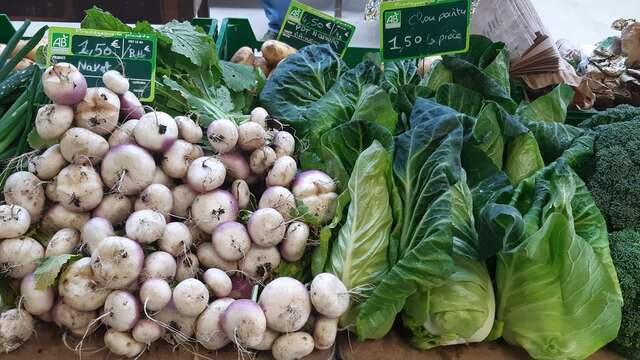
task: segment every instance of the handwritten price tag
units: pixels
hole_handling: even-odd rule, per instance
[[[469,46],[470,24],[470,0],[432,0],[430,1],[414,1],[382,2],[380,11],[381,15],[381,55],[384,60],[397,60],[424,57],[424,56],[448,54],[466,52]]]
[[[51,27],[49,31],[48,62],[67,62],[75,65],[85,77],[90,87],[103,86],[102,75],[110,70],[124,71],[130,83],[130,90],[134,93],[143,101],[152,101],[154,96],[157,39],[154,35],[148,34],[118,32],[56,27]]]

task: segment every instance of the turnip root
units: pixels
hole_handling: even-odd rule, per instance
[[[141,276],[142,280],[153,278],[157,278],[162,279],[168,282],[172,282],[175,277],[177,269],[176,259],[169,253],[162,251],[156,251],[149,254],[145,257],[143,270]]]
[[[289,220],[294,213],[296,207],[295,198],[291,192],[287,188],[280,186],[273,186],[267,188],[263,193],[259,201],[258,208],[272,208],[278,211],[285,220]]]
[[[252,246],[240,263],[240,270],[252,278],[263,279],[267,278],[279,266],[281,259],[280,254],[277,247],[269,247],[265,248],[256,246]]]
[[[4,188],[4,198],[6,203],[10,205],[17,205],[23,207],[29,212],[31,219],[31,223],[35,223],[39,220],[44,208],[45,198],[44,190],[39,179],[34,175],[28,172],[21,171],[12,174],[6,180]]]
[[[179,179],[183,178],[186,174],[192,159],[190,157],[193,150],[193,145],[187,141],[181,140],[177,140],[164,154],[161,163],[162,168],[165,173],[172,178]]]
[[[94,209],[101,203],[103,196],[103,186],[100,175],[90,166],[72,164],[62,169],[56,178],[56,198],[62,206],[73,212],[86,212]]]
[[[312,304],[317,312],[329,318],[339,318],[348,309],[350,300],[348,292],[341,280],[334,275],[329,273],[317,274],[313,280],[310,287],[310,296]]]
[[[232,63],[248,65],[253,66],[254,61],[255,57],[252,48],[247,46],[243,46],[234,53],[230,60]]]
[[[73,105],[79,102],[84,98],[87,91],[87,83],[85,78],[74,65],[61,62],[47,68],[42,75],[42,85],[45,95],[54,102],[58,104],[69,105]]]
[[[299,260],[303,257],[306,247],[310,231],[308,225],[303,222],[293,221],[287,228],[284,240],[280,244],[280,253],[284,259],[290,262],[294,262]]]
[[[221,319],[222,328],[228,338],[241,347],[250,347],[258,345],[261,342],[266,330],[266,321],[265,316],[260,306],[253,301],[245,299],[240,299],[233,302],[228,306]]]
[[[130,199],[122,194],[116,193],[112,194],[104,195],[102,202],[93,211],[93,217],[101,217],[106,219],[114,225],[120,225],[126,220],[133,210],[133,204]]]
[[[175,257],[176,257],[185,253],[191,248],[192,242],[192,236],[188,227],[183,222],[171,222],[166,225],[162,236],[158,242],[158,247],[165,252]]]
[[[190,279],[186,279],[177,284],[173,291],[172,299],[177,310],[181,314],[190,317],[198,316],[207,306],[209,302],[209,292],[205,284],[198,280],[192,278]]]
[[[148,346],[159,339],[162,335],[163,329],[155,322],[151,320],[147,319],[141,319],[134,327],[132,330],[132,336],[136,341]]]
[[[115,93],[119,95],[123,95],[129,91],[129,83],[128,79],[124,77],[121,73],[115,70],[111,70],[106,72],[102,76],[102,81],[107,88]]]
[[[105,135],[109,134],[117,127],[120,111],[120,101],[117,95],[109,89],[102,87],[88,89],[84,99],[75,106],[75,120],[76,126],[90,130],[95,133],[101,135]]]
[[[51,238],[47,244],[45,251],[45,257],[62,255],[67,254],[72,254],[76,248],[80,243],[80,234],[78,230],[69,228],[65,228],[57,231]]]
[[[185,116],[179,116],[174,119],[178,127],[179,137],[190,143],[199,143],[202,139],[203,135],[202,128],[191,119]]]
[[[294,332],[299,330],[304,326],[308,319],[311,311],[311,302],[306,287],[302,283],[295,279],[288,277],[280,277],[272,281],[265,287],[260,295],[258,303],[263,310],[266,318],[268,327],[273,330],[284,333]]]
[[[49,232],[55,232],[64,228],[73,228],[71,229],[81,230],[84,225],[90,220],[90,213],[81,213],[73,212],[68,210],[60,204],[56,204],[49,208],[43,217],[41,223],[41,230]]]
[[[237,125],[232,120],[225,119],[214,120],[208,127],[207,132],[207,137],[214,151],[220,154],[226,153],[232,151],[236,145],[239,137]]]
[[[205,243],[199,245],[197,249],[197,255],[200,263],[204,266],[208,268],[216,268],[221,269],[225,271],[238,270],[238,263],[235,261],[228,261],[222,258],[215,250],[211,242]]]
[[[70,306],[63,301],[58,301],[54,306],[51,312],[54,323],[59,326],[70,330],[81,329],[86,329],[92,321],[96,319],[97,315],[95,311],[79,311]]]
[[[141,146],[149,150],[154,151],[165,152],[171,147],[178,137],[178,128],[174,119],[169,115],[163,112],[154,111],[144,114],[140,119],[134,130],[134,136],[137,143]]]
[[[0,205],[0,239],[20,237],[25,234],[29,229],[31,222],[31,217],[28,210],[18,205]]]
[[[289,132],[283,131],[277,131],[273,137],[272,143],[275,148],[275,151],[278,158],[285,156],[293,156],[295,149],[295,140],[293,136]]]
[[[190,165],[187,172],[187,181],[190,187],[197,192],[202,193],[208,192],[219,188],[224,182],[226,175],[226,170],[224,164],[214,157],[201,157],[194,160]]]
[[[144,254],[139,244],[132,240],[122,237],[113,236],[105,238],[93,252],[91,259],[91,267],[93,270],[94,276],[99,283],[105,287],[111,289],[120,289],[125,287],[137,279],[143,269]]]
[[[293,180],[296,174],[297,169],[297,165],[295,159],[287,155],[283,155],[276,160],[272,168],[268,173],[266,177],[266,186],[279,186],[288,187]]]
[[[307,209],[319,220],[322,225],[332,220],[335,214],[337,194],[335,193],[336,185],[332,178],[320,171],[314,170],[310,170],[299,174],[295,179],[292,186],[292,192],[297,199],[303,202]]]
[[[221,224],[212,232],[212,244],[217,254],[223,259],[229,261],[236,261],[242,259],[251,246],[251,239],[244,225],[234,221],[230,221]]]
[[[162,336],[165,341],[172,344],[181,344],[192,340],[195,330],[196,317],[190,317],[180,314],[177,310],[172,300],[168,305],[163,308],[160,312],[155,315],[155,319],[162,323],[167,324],[172,327]]]
[[[144,115],[144,109],[141,103],[135,94],[130,91],[128,91],[119,97],[121,106],[120,107],[120,116],[123,121],[134,119],[138,119]]]
[[[246,179],[251,175],[251,171],[247,162],[245,158],[241,154],[237,153],[230,152],[218,156],[219,160],[223,163],[226,169],[226,175],[232,179]]]
[[[118,145],[125,144],[134,144],[135,140],[133,134],[133,132],[138,123],[138,119],[133,119],[127,121],[121,125],[115,128],[109,137],[108,140],[110,147],[114,147]]]
[[[139,210],[130,215],[126,222],[125,229],[128,238],[143,244],[150,244],[156,241],[162,237],[166,224],[166,220],[162,214],[153,210],[146,209],[144,210]]]
[[[79,311],[91,311],[99,309],[104,303],[110,291],[97,285],[91,266],[91,259],[86,257],[74,262],[68,266],[66,271],[62,273],[58,283],[58,293],[64,300],[67,305]]]
[[[275,68],[280,62],[296,52],[297,50],[289,45],[285,43],[281,42],[277,40],[268,40],[263,43],[261,48],[262,54],[268,64],[271,68]]]
[[[267,119],[269,115],[267,111],[264,108],[260,107],[256,107],[251,111],[250,116],[250,121],[258,124],[262,127],[266,129],[267,127]]]
[[[22,279],[20,287],[20,293],[22,297],[22,304],[29,313],[33,315],[41,315],[50,312],[54,304],[55,296],[54,290],[52,288],[48,288],[45,290],[39,290],[35,288],[34,274],[29,274]]]
[[[156,166],[153,157],[143,149],[135,145],[126,144],[117,146],[110,150],[106,155],[102,163],[101,170],[101,175],[106,186],[117,191],[125,195],[134,195],[139,193],[152,183]]]
[[[51,201],[53,202],[57,202],[56,178],[49,182],[45,185],[45,195],[46,199]]]
[[[265,247],[275,246],[283,240],[286,230],[286,225],[284,219],[280,213],[274,209],[270,208],[263,208],[255,211],[250,217],[247,223],[248,234],[250,235],[253,242],[260,246]]]
[[[40,155],[36,156],[29,160],[28,166],[28,170],[42,180],[51,180],[65,167],[67,163],[61,153],[59,144],[55,144],[47,149]]]
[[[74,127],[65,132],[60,141],[60,150],[65,160],[71,163],[78,164],[89,164],[98,162],[103,158],[109,149],[109,144],[103,137],[89,130],[78,127]]]
[[[247,151],[252,151],[264,146],[266,143],[266,139],[267,135],[265,129],[258,123],[249,121],[242,124],[238,126],[238,139],[237,144],[242,150]]]
[[[223,298],[229,296],[232,290],[232,282],[229,276],[223,271],[219,269],[215,268],[209,268],[203,275],[203,280],[208,287],[212,291],[216,298]]]
[[[250,156],[249,163],[250,168],[254,174],[264,174],[267,170],[271,168],[275,162],[277,158],[276,153],[272,148],[267,146],[263,146],[253,151]]]
[[[152,180],[152,184],[160,184],[165,186],[170,189],[171,189],[175,186],[174,180],[165,173],[164,172],[161,167],[157,166]]]
[[[240,209],[245,209],[250,205],[251,194],[247,182],[241,179],[238,179],[232,182],[231,188],[231,192],[236,200]]]
[[[251,281],[242,275],[233,275],[229,278],[231,278],[232,284],[232,288],[231,292],[229,296],[234,299],[250,299],[252,295],[253,285]]]
[[[124,291],[116,290],[117,291],[112,291],[106,299],[104,306],[104,313],[109,314],[102,318],[102,322],[108,326],[118,331],[128,331],[132,329],[139,320],[140,308],[140,304],[137,298],[130,293]]]
[[[171,215],[181,218],[186,218],[188,215],[189,209],[194,200],[198,193],[192,190],[187,184],[177,185],[172,191],[173,205]]]
[[[280,335],[281,334],[277,332],[268,328],[267,329],[264,334],[262,341],[257,345],[251,347],[251,349],[261,351],[270,351],[275,341]]]
[[[229,343],[230,339],[225,334],[221,326],[221,319],[228,306],[235,301],[229,298],[223,298],[214,301],[201,313],[197,320],[196,325],[195,337],[202,346],[209,350],[216,350],[220,349]]]
[[[319,316],[316,320],[314,325],[313,336],[316,349],[323,350],[331,348],[335,343],[336,337],[337,335],[338,319],[334,319],[323,316]]]
[[[139,296],[143,309],[144,310],[155,311],[159,311],[170,303],[172,296],[172,291],[168,283],[164,280],[156,278],[152,278],[145,281],[140,288],[139,292]]]
[[[215,228],[220,224],[227,221],[235,221],[237,217],[238,211],[237,203],[235,199],[229,192],[222,190],[216,190],[214,191],[198,195],[194,200],[191,207],[191,211],[194,221],[200,229],[207,233],[212,233]]]
[[[38,110],[35,121],[35,125],[37,133],[41,138],[51,140],[60,138],[71,126],[74,119],[74,111],[72,107],[67,105],[53,104],[49,104],[41,107]]]
[[[113,226],[107,219],[98,217],[92,218],[83,225],[81,231],[81,243],[86,246],[89,254],[92,254],[95,249],[97,248],[101,241],[107,237],[112,236],[115,234]]]
[[[148,186],[138,197],[135,203],[135,211],[144,210],[153,210],[161,214],[168,219],[173,207],[173,198],[171,190],[165,185],[155,183]]]
[[[195,159],[205,156],[203,148],[199,145],[193,144],[193,149],[190,156],[191,159]]]
[[[44,248],[39,242],[29,237],[21,237],[17,238],[7,239],[0,241],[0,273],[12,278],[21,279],[27,275],[35,271],[38,263],[44,256]]]
[[[34,322],[32,316],[25,311],[17,309],[11,309],[0,314],[0,354],[12,352],[17,349],[23,344],[30,339],[34,331]]]
[[[284,334],[274,341],[272,348],[272,354],[275,360],[292,360],[301,359],[312,353],[314,348],[314,341],[312,336],[305,332],[294,332],[292,333]]]
[[[179,282],[190,278],[194,278],[198,275],[200,264],[198,257],[192,253],[187,253],[177,258],[177,267],[175,280]]]
[[[112,329],[108,329],[104,336],[104,343],[111,353],[128,358],[134,358],[144,351],[145,345],[133,339],[128,333],[122,332]]]

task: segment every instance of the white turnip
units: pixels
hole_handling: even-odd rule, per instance
[[[258,123],[249,121],[242,124],[238,126],[238,139],[237,144],[239,148],[245,151],[252,151],[264,146],[266,142],[267,135],[265,129]]]
[[[192,159],[196,159],[204,156],[205,155],[204,150],[201,145],[192,144],[193,146],[192,151],[190,157]]]
[[[105,332],[104,339],[104,344],[111,353],[128,358],[134,358],[143,352],[145,348],[144,344],[139,342],[134,339],[127,333],[118,331],[114,329],[109,329]]]
[[[93,252],[91,259],[91,267],[97,281],[103,286],[110,289],[120,289],[125,287],[137,279],[143,269],[144,255],[143,251],[139,244],[132,240],[122,237],[113,236],[105,238]]]
[[[140,101],[137,96],[130,91],[128,91],[119,97],[121,106],[120,107],[120,117],[123,121],[134,119],[138,119],[144,115],[144,109]]]
[[[138,299],[130,293],[125,291],[116,290],[111,292],[105,301],[103,312],[103,314],[109,314],[102,318],[102,322],[108,326],[118,331],[128,331],[132,329],[138,321],[139,319],[141,309]]]
[[[232,282],[229,276],[223,271],[219,269],[215,268],[211,268],[204,272],[203,276],[203,280],[209,288],[216,298],[221,298],[228,297],[232,290]]]
[[[139,296],[143,309],[144,310],[155,311],[159,311],[170,303],[172,296],[172,291],[168,283],[164,280],[156,278],[152,278],[143,282],[139,291]]]
[[[277,158],[276,153],[272,148],[267,146],[263,146],[253,151],[250,156],[249,161],[249,166],[253,173],[258,174],[264,174],[267,170],[271,168],[275,162]]]
[[[180,314],[177,310],[172,300],[168,305],[163,308],[160,312],[155,315],[155,319],[160,322],[171,327],[162,335],[163,339],[169,343],[177,345],[193,340],[191,339],[195,331],[195,326],[197,317],[190,317]]]
[[[258,344],[254,346],[251,347],[251,349],[261,351],[270,351],[275,341],[280,335],[281,334],[277,332],[268,328],[267,328],[264,334],[262,341]]]
[[[71,126],[74,119],[74,111],[72,107],[67,105],[53,104],[49,104],[41,107],[38,110],[35,121],[35,127],[38,135],[44,139],[52,140],[60,138]]]
[[[73,105],[81,101],[84,97],[87,91],[87,83],[85,78],[73,64],[59,62],[51,66],[45,70],[42,76],[42,84],[43,90],[47,97],[57,104]]]
[[[135,240],[143,244],[150,244],[156,241],[162,237],[166,224],[165,217],[160,213],[153,210],[146,209],[136,211],[130,215],[126,222],[125,227],[126,234],[129,239]]]
[[[22,279],[20,287],[20,293],[22,297],[22,304],[29,313],[33,315],[41,315],[50,312],[54,304],[55,296],[53,288],[48,288],[44,290],[38,290],[35,286],[34,274],[29,274]]]
[[[241,154],[233,152],[222,154],[217,157],[224,165],[226,170],[226,174],[229,178],[234,179],[246,179],[251,175],[251,171],[247,162],[245,158]]]
[[[314,341],[312,336],[305,332],[294,332],[292,333],[284,334],[274,341],[272,348],[272,354],[275,360],[292,360],[301,359],[312,353],[314,348]]]
[[[171,190],[166,185],[155,183],[148,186],[143,192],[139,194],[134,206],[136,211],[143,210],[153,210],[161,214],[168,219],[173,207],[173,198]]]
[[[107,187],[125,195],[136,195],[152,183],[156,166],[153,157],[145,150],[135,145],[127,144],[117,146],[110,150],[106,155],[101,166],[101,174],[104,182]]]
[[[201,157],[192,161],[187,170],[187,182],[191,188],[197,192],[202,193],[208,192],[219,188],[224,182],[226,175],[226,170],[224,164],[214,157]]]
[[[10,205],[17,205],[23,207],[29,212],[31,219],[31,223],[35,223],[39,220],[44,208],[45,200],[45,193],[40,180],[34,175],[25,171],[22,171],[11,174],[6,180],[3,190],[5,202]]]
[[[178,128],[176,123],[171,116],[163,112],[152,111],[143,115],[140,119],[134,130],[134,136],[137,144],[151,151],[165,152],[171,147],[178,137]]]
[[[345,286],[340,279],[330,273],[323,273],[315,276],[311,284],[309,292],[312,304],[317,312],[329,318],[338,318],[345,313],[349,306],[349,294]]]
[[[71,211],[59,204],[55,204],[47,210],[41,221],[41,230],[48,232],[55,232],[64,228],[70,228],[78,230],[81,230],[84,225],[90,220],[90,213],[79,213]]]
[[[185,253],[191,248],[192,242],[192,236],[188,226],[181,222],[171,222],[166,225],[162,236],[158,242],[158,247],[162,250],[175,257],[176,257]]]
[[[94,217],[101,217],[106,219],[111,223],[115,225],[121,225],[133,211],[133,203],[131,199],[124,195],[119,193],[114,193],[112,194],[108,194],[104,196],[102,202],[94,209],[92,213]]]
[[[25,311],[17,309],[10,309],[0,314],[0,354],[12,352],[17,349],[23,344],[30,339],[34,331],[34,322],[32,316]]]
[[[258,345],[261,342],[266,330],[266,321],[265,316],[260,306],[253,301],[245,299],[241,299],[233,301],[226,309],[221,319],[222,328],[228,338],[241,347],[250,347]]]
[[[132,337],[137,341],[148,346],[162,337],[163,328],[155,322],[151,320],[147,319],[141,319],[137,323],[132,330]]]
[[[301,329],[307,321],[311,312],[311,304],[309,294],[304,284],[295,279],[288,277],[280,277],[272,281],[265,287],[260,295],[258,303],[263,310],[267,321],[267,326],[271,329],[279,332],[286,333],[297,331]]]
[[[223,298],[214,301],[201,313],[197,320],[195,335],[197,341],[204,347],[209,350],[216,350],[220,349],[229,343],[230,339],[225,334],[221,326],[221,319],[228,306],[235,301],[229,298]]]
[[[229,192],[222,190],[217,190],[199,195],[194,199],[191,208],[191,212],[193,219],[199,228],[207,233],[212,233],[215,228],[220,224],[227,221],[235,221],[238,213],[238,208],[236,200]]]
[[[44,255],[44,248],[39,242],[29,237],[21,237],[19,238],[6,239],[0,241],[0,273],[12,278],[21,279],[27,275],[35,271],[37,265]]]
[[[101,135],[105,135],[109,134],[117,127],[120,111],[120,101],[117,95],[112,91],[104,87],[88,88],[85,98],[75,106],[75,122],[76,126],[90,130],[95,133]]]
[[[175,277],[177,269],[177,264],[175,258],[169,253],[162,251],[156,251],[149,254],[145,257],[143,270],[140,278],[144,281],[145,279],[156,278],[162,279],[168,282],[172,282]]]
[[[319,316],[316,320],[314,325],[313,336],[316,349],[325,350],[331,348],[335,343],[338,327],[338,319],[334,319],[323,316]]]
[[[290,223],[287,229],[284,240],[280,244],[280,253],[284,259],[290,262],[294,262],[300,260],[304,254],[310,232],[309,226],[303,222],[295,221]]]
[[[179,218],[185,218],[188,216],[190,207],[198,193],[194,191],[186,184],[176,186],[172,191],[173,203],[171,214],[172,215]]]
[[[72,254],[80,243],[80,233],[77,229],[66,228],[57,231],[51,238],[47,244],[45,251],[45,257],[51,256],[55,256],[67,254]]]
[[[133,131],[138,123],[138,119],[133,119],[127,121],[114,129],[108,139],[109,147],[114,147],[118,145],[125,144],[134,144],[135,140],[133,135]]]
[[[275,151],[278,158],[285,156],[293,156],[295,149],[295,140],[293,136],[289,132],[283,131],[276,131],[273,137],[272,143],[275,148]]]
[[[295,159],[287,155],[283,155],[276,160],[273,166],[267,174],[265,182],[267,186],[279,186],[288,187],[293,180],[296,174],[297,170],[297,165]]]
[[[64,300],[67,305],[79,311],[91,311],[99,309],[104,303],[110,291],[98,285],[91,266],[91,259],[88,257],[84,257],[70,264],[65,272],[63,272],[59,280],[57,289],[60,296]]]
[[[28,165],[28,170],[42,180],[51,180],[65,167],[67,163],[61,153],[59,144],[55,144],[50,147],[41,154],[30,159]]]
[[[179,282],[191,278],[196,278],[200,270],[200,263],[198,258],[195,254],[191,253],[187,253],[180,256],[177,260],[177,267],[175,280]]]
[[[52,202],[57,202],[57,200],[56,179],[54,178],[49,182],[45,185],[45,195],[46,199],[51,201]]]
[[[229,152],[233,150],[237,143],[239,134],[237,125],[233,121],[226,119],[220,119],[212,122],[207,129],[207,138],[213,149],[216,153],[221,154]]]
[[[238,270],[238,263],[235,261],[229,261],[224,259],[216,252],[214,246],[210,241],[206,243],[200,244],[197,248],[197,254],[199,261],[204,267],[211,268],[216,268],[221,269],[225,271]]]
[[[236,299],[250,299],[252,295],[253,283],[246,277],[242,275],[239,274],[230,276],[232,283],[232,289],[229,297]]]
[[[203,135],[202,128],[191,119],[185,116],[179,116],[174,119],[178,127],[179,133],[179,137],[190,143],[199,143],[202,139]]]
[[[83,225],[81,231],[81,241],[84,246],[86,246],[88,253],[91,254],[106,237],[113,236],[115,233],[113,226],[107,219],[98,217],[92,218]]]
[[[86,212],[94,209],[101,203],[103,196],[103,186],[100,175],[90,166],[71,164],[61,170],[56,179],[56,198],[62,206],[73,212]]]
[[[311,214],[315,216],[322,225],[332,220],[335,214],[337,194],[335,193],[336,185],[332,178],[323,172],[315,170],[310,170],[299,174],[294,180],[292,187],[292,192],[296,198],[304,204]]]
[[[267,111],[264,108],[260,107],[256,107],[251,111],[250,116],[250,121],[259,124],[261,127],[266,128],[267,126],[267,119],[269,115]]]
[[[251,246],[251,239],[244,225],[234,221],[230,221],[221,224],[217,227],[215,229],[212,234],[212,244],[217,254],[223,259],[229,261],[236,261],[242,259]]]
[[[63,301],[58,301],[51,311],[52,318],[55,324],[61,327],[71,330],[82,329],[86,329],[91,322],[95,320],[97,316],[96,311],[83,311],[77,310],[67,304]]]
[[[24,235],[29,229],[31,222],[31,217],[28,210],[18,205],[0,205],[0,239],[13,238]]]
[[[175,185],[174,180],[165,173],[164,172],[160,166],[157,166],[152,180],[152,184],[160,184],[165,186],[170,189],[172,189]]]
[[[66,131],[63,135],[60,141],[60,151],[65,160],[71,163],[78,164],[94,164],[100,161],[105,155],[109,149],[109,144],[103,137],[89,130],[79,127],[75,127]]]
[[[245,209],[249,206],[251,198],[251,193],[248,184],[243,179],[238,179],[233,181],[230,191],[236,200],[240,209]]]
[[[289,220],[295,212],[296,206],[295,197],[287,188],[280,186],[273,186],[267,188],[263,193],[259,201],[258,206],[260,208],[272,208],[278,211],[282,215],[285,220]]]
[[[284,219],[280,213],[276,210],[271,208],[263,208],[255,211],[249,218],[247,225],[248,234],[250,235],[253,242],[262,247],[270,247],[279,244],[284,238],[286,230],[286,224]]]
[[[123,95],[129,91],[129,83],[128,79],[124,77],[121,73],[115,70],[109,70],[102,75],[102,81],[107,88],[115,93],[119,95]]]
[[[174,289],[172,299],[176,308],[179,313],[188,317],[194,317],[199,315],[206,308],[209,301],[209,292],[205,284],[196,279],[190,278],[191,279],[186,279],[178,283]]]
[[[165,152],[161,161],[161,165],[164,172],[169,176],[176,179],[182,179],[186,174],[192,159],[190,157],[193,150],[193,145],[187,141],[181,140],[176,140],[176,142]]]
[[[281,261],[281,257],[277,247],[269,247],[265,248],[257,246],[252,246],[240,263],[240,270],[247,275],[256,279],[265,279],[271,275],[278,267]]]

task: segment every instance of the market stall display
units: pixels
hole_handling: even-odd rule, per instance
[[[371,57],[350,68],[329,45],[310,45],[297,49],[276,41],[265,42],[260,49],[242,47],[227,61],[217,58],[214,40],[199,27],[178,20],[153,28],[145,21],[129,26],[98,8],[88,10],[82,28],[140,33],[158,37],[154,101],[142,104],[130,90],[125,68],[103,73],[101,87],[89,87],[80,69],[65,62],[47,63],[43,46],[28,78],[10,62],[5,77],[25,76],[20,86],[33,100],[10,106],[24,106],[20,135],[11,139],[31,145],[10,156],[28,159],[5,168],[0,223],[0,351],[17,353],[31,340],[35,322],[51,322],[64,330],[63,340],[70,350],[88,357],[99,338],[112,354],[133,359],[151,351],[162,340],[180,351],[214,358],[217,350],[284,359],[329,357],[334,351],[353,359],[344,349],[348,341],[358,341],[365,350],[374,340],[403,337],[416,351],[502,339],[537,359],[586,359],[607,346],[632,360],[639,356],[637,283],[640,225],[634,171],[640,110],[628,104],[594,113],[581,123],[566,120],[577,91],[563,82],[533,96],[514,74],[508,47],[480,35],[470,35],[468,52],[420,61],[377,62]],[[19,38],[18,34],[0,56],[4,62]],[[40,39],[34,37],[21,52],[27,53]]]

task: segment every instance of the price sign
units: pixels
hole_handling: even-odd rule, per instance
[[[297,49],[299,49],[307,45],[328,43],[334,51],[342,56],[346,50],[350,41],[355,31],[355,26],[331,16],[309,6],[293,0],[290,5],[285,19],[278,35],[278,40],[284,42]]]
[[[130,89],[142,101],[152,101],[154,96],[154,89],[156,62],[157,39],[155,35],[149,34],[106,31],[98,30],[51,27],[49,31],[48,54],[48,63],[66,62],[75,65],[85,77],[89,87],[105,86],[102,82],[102,75],[110,70],[124,71],[125,76],[129,79]]]
[[[424,0],[417,1],[382,2],[380,6],[381,22],[381,56],[383,60],[395,60],[415,58],[433,55],[460,53],[468,51],[470,30],[470,0]]]

